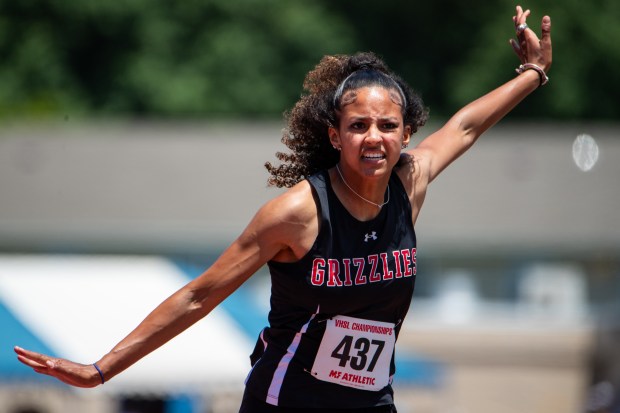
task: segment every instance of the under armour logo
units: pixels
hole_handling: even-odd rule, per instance
[[[365,234],[365,237],[364,242],[368,242],[370,239],[375,240],[377,240],[377,236],[376,231],[373,231],[369,234]]]

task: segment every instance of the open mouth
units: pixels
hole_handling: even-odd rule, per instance
[[[363,160],[368,160],[373,161],[385,159],[385,155],[381,153],[375,153],[373,154],[364,154],[362,157]]]

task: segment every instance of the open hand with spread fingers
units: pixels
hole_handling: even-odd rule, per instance
[[[517,73],[521,73],[526,70],[534,70],[539,73],[541,86],[547,83],[549,79],[547,73],[551,67],[552,57],[551,28],[551,20],[549,16],[543,16],[541,26],[541,37],[539,38],[533,30],[527,25],[527,19],[531,13],[530,10],[523,10],[521,6],[516,6],[516,13],[513,17],[513,21],[516,33],[516,39],[510,39],[510,43],[522,64],[516,69]]]

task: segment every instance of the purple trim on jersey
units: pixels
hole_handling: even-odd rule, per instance
[[[261,331],[259,336],[262,342],[264,347],[264,351],[268,350],[267,349],[268,344],[266,340],[264,338],[264,331],[265,329],[261,330]]]
[[[293,340],[287,349],[287,351],[280,361],[275,371],[267,393],[266,403],[276,406],[278,406],[279,396],[283,381],[290,362],[294,356],[301,340],[302,335],[306,332],[310,323],[319,312],[320,306],[318,306],[316,312],[312,314],[309,320],[304,324],[299,332],[297,332]]]

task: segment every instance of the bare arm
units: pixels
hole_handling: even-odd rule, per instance
[[[487,94],[470,103],[457,112],[443,127],[423,140],[418,146],[410,151],[426,171],[427,183],[435,179],[437,175],[475,143],[482,134],[506,115],[529,94],[539,87],[540,83],[539,74],[533,70],[527,70],[515,78]],[[534,63],[546,71],[551,67],[551,22],[549,16],[544,16],[541,25],[542,35],[540,40],[530,28],[518,35],[519,42],[511,42],[522,63]],[[518,5],[517,14],[512,18],[516,26],[525,22],[530,10],[523,11]]]
[[[271,201],[261,208],[241,235],[230,245],[210,268],[169,297],[158,306],[131,332],[108,353],[96,363],[107,381],[185,330],[210,312],[270,259],[287,254],[295,255],[303,250],[303,235],[316,219],[316,210],[309,189],[300,184],[297,188],[293,189]],[[101,384],[101,377],[93,365],[76,363],[68,360],[55,358],[16,347],[16,352],[20,361],[40,373],[53,376],[68,384],[79,387],[94,387]]]

